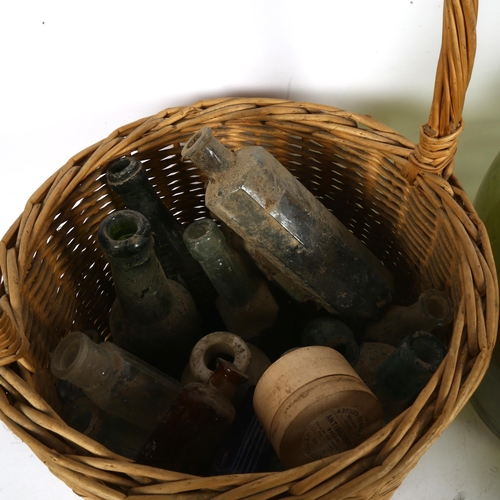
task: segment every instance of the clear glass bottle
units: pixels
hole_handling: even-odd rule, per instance
[[[137,460],[140,463],[170,470],[199,475],[209,475],[216,452],[227,437],[230,427],[237,415],[231,400],[239,384],[244,383],[248,378],[228,361],[219,359],[215,370],[209,380],[204,383],[194,382],[185,386],[148,440]]]
[[[292,296],[313,299],[332,313],[369,318],[378,317],[380,310],[390,302],[393,288],[392,275],[372,253],[310,192],[283,166],[262,147],[248,147],[233,153],[214,137],[209,127],[204,127],[187,142],[182,151],[183,158],[192,160],[209,178],[205,199],[206,206],[221,220],[244,239],[247,246],[255,249],[265,262],[277,270],[275,276],[282,274],[290,279],[280,283],[291,282],[303,293],[298,295],[295,290],[289,290]]]
[[[439,290],[433,289],[428,289],[421,293],[416,302],[412,306],[390,305],[383,318],[376,322],[369,325],[365,331],[365,337],[373,341],[387,343],[394,346],[398,346],[405,337],[417,331],[421,330],[430,332],[438,327],[447,325],[453,320],[454,314],[453,304],[448,296]]]
[[[500,173],[500,152],[492,162],[481,183],[474,200],[475,209],[486,227],[492,248],[498,274],[500,274]],[[471,404],[488,427],[496,436],[500,439],[500,340],[496,342],[490,364],[479,386],[471,398]]]
[[[181,389],[179,382],[149,365],[110,342],[97,344],[84,334],[75,330],[62,339],[51,356],[51,371],[56,377],[68,381],[82,389],[85,393],[98,407],[151,433]]]
[[[203,323],[204,331],[208,333],[220,329],[221,321],[213,307],[216,296],[216,292],[210,281],[199,264],[191,255],[184,244],[182,238],[184,227],[170,212],[154,190],[140,161],[134,157],[122,157],[109,165],[106,176],[107,182],[111,189],[121,197],[128,209],[139,212],[147,218],[150,224],[154,238],[156,255],[167,277],[180,283],[189,291],[195,302]]]
[[[201,336],[200,323],[195,304],[188,291],[181,285],[175,281],[167,279],[153,249],[153,241],[149,222],[142,214],[128,209],[110,213],[102,222],[98,231],[99,242],[110,265],[117,297],[112,307],[109,318],[109,324],[114,343],[159,369],[179,379],[192,348]]]
[[[351,329],[344,323],[336,318],[326,317],[316,317],[307,322],[301,334],[301,342],[302,346],[321,345],[329,347],[334,349],[341,353],[351,365],[355,365],[359,358],[360,354],[360,348]]]
[[[249,277],[227,244],[224,235],[213,219],[201,219],[189,224],[183,235],[183,240],[194,258],[200,263],[219,294],[216,301],[216,306],[226,326],[227,330],[241,337],[245,340],[249,340],[264,330],[273,326],[276,320],[279,308],[264,280],[255,276]]]

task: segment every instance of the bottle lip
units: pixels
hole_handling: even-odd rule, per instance
[[[418,300],[426,317],[436,322],[436,326],[444,326],[450,323],[454,317],[454,309],[453,304],[448,296],[441,291],[436,289],[428,289],[421,293]]]
[[[183,234],[183,240],[193,257],[200,262],[219,254],[221,250],[221,246],[226,242],[223,234],[218,227],[215,221],[211,219],[206,218],[193,221],[185,230]]]
[[[431,372],[435,372],[446,355],[446,348],[436,335],[426,331],[418,331],[404,338],[400,345],[401,352],[407,356],[422,368]]]
[[[89,356],[92,356],[91,350],[93,346],[93,342],[84,334],[78,330],[70,333],[64,338],[60,342],[52,354],[50,367],[53,374],[59,378],[75,383],[75,379],[79,378],[82,371]]]
[[[106,177],[108,185],[116,192],[120,194],[126,193],[135,190],[137,183],[141,183],[146,177],[146,175],[141,162],[136,158],[132,156],[126,156],[116,160],[109,165],[106,172]]]
[[[152,246],[151,228],[147,219],[141,213],[131,210],[124,209],[113,212],[104,218],[100,225],[98,232],[98,239],[101,246],[106,254],[111,257],[120,258],[129,258],[137,255],[147,249],[149,250]]]
[[[204,126],[190,138],[183,148],[181,154],[183,158],[189,158],[195,155],[204,148],[210,141],[213,137],[212,129],[208,126]]]

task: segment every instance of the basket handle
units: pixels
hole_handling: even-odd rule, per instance
[[[402,168],[402,173],[412,185],[419,173],[424,172],[439,174],[448,179],[453,172],[454,158],[458,143],[458,137],[463,129],[462,113],[466,92],[471,76],[476,49],[476,31],[478,7],[478,0],[445,0],[444,7],[442,45],[437,70],[433,99],[428,122],[420,128],[420,139],[414,150],[409,156],[407,164]]]

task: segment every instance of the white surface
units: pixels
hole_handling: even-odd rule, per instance
[[[58,168],[78,151],[110,134],[117,127],[167,107],[190,104],[197,99],[216,96],[261,95],[312,101],[370,114],[417,140],[419,125],[427,120],[441,35],[442,1],[365,0],[339,1],[193,1],[165,2],[147,0],[140,2],[62,2],[32,1],[4,2],[0,8],[2,27],[0,34],[0,65],[2,72],[0,99],[0,141],[1,149],[0,232],[2,236],[21,212],[28,197]],[[500,496],[500,444],[468,405],[425,455],[393,497],[398,500],[497,500]],[[483,0],[480,5],[478,54],[464,114],[467,125],[457,158],[456,171],[471,196],[500,146],[500,77],[499,32],[500,4],[495,0]],[[0,499],[68,500],[77,497],[38,460],[31,451],[0,423]]]

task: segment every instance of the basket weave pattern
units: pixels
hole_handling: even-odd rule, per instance
[[[389,498],[421,456],[460,411],[485,373],[495,341],[498,315],[498,291],[494,262],[485,229],[453,173],[453,158],[463,125],[461,114],[474,56],[477,2],[463,1],[459,9],[452,0],[445,2],[443,43],[429,123],[422,127],[418,146],[373,118],[325,106],[277,99],[237,98],[205,100],[188,107],[171,108],[118,129],[107,138],[74,156],[31,196],[24,211],[0,242],[0,383],[8,393],[0,392],[0,417],[56,475],[83,497],[101,499],[187,498],[191,499],[348,498],[363,500]],[[96,240],[97,226],[110,211],[124,207],[105,182],[106,165],[123,155],[134,154],[145,163],[149,176],[166,205],[183,224],[208,214],[204,204],[204,176],[190,163],[181,161],[181,146],[205,124],[227,147],[237,149],[251,145],[263,145],[311,191],[394,272],[398,296],[408,304],[425,288],[438,288],[449,293],[455,305],[455,320],[448,339],[449,351],[445,360],[412,406],[356,449],[284,472],[200,478],[135,464],[67,426],[59,416],[55,379],[48,370],[51,353],[62,337],[71,331],[95,328],[103,336],[108,335],[107,316],[114,297],[111,274]]]

